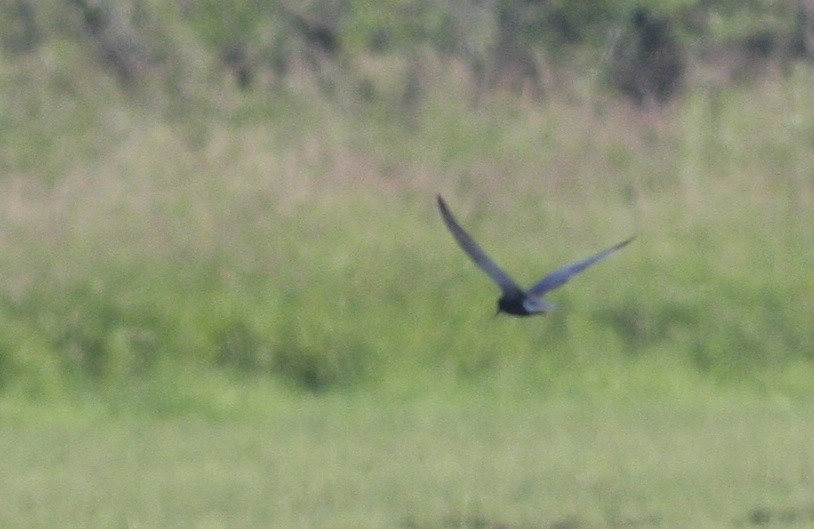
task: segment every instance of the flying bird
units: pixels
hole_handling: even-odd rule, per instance
[[[526,290],[522,289],[513,279],[496,264],[457,222],[442,197],[438,194],[437,201],[444,222],[460,246],[479,267],[500,287],[502,294],[497,303],[497,314],[501,312],[517,316],[527,316],[547,313],[557,309],[555,305],[544,299],[545,294],[564,285],[574,276],[590,266],[614,253],[631,242],[635,237],[631,237],[592,256],[561,268],[550,273]]]

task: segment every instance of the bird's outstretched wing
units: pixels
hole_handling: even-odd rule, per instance
[[[559,269],[547,275],[537,283],[528,289],[528,294],[539,297],[550,291],[560,287],[566,283],[575,275],[581,272],[590,266],[614,253],[634,240],[634,236],[594,255],[590,257]]]
[[[457,222],[448,208],[442,197],[438,194],[437,198],[438,206],[444,221],[450,231],[461,247],[480,268],[496,282],[504,293],[522,293],[522,290],[517,283],[500,268],[482,249]]]

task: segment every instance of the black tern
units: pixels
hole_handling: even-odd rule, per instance
[[[614,253],[634,240],[635,236],[625,240],[592,256],[561,268],[547,275],[525,291],[489,257],[483,250],[457,222],[442,197],[438,194],[437,201],[441,214],[446,225],[460,246],[479,267],[500,287],[502,294],[497,303],[497,315],[501,312],[517,316],[527,316],[551,312],[557,307],[543,298],[546,293],[564,285],[574,276],[590,266]]]

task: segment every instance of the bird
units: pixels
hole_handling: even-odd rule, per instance
[[[496,316],[502,312],[514,316],[545,315],[558,307],[544,298],[545,294],[564,285],[573,277],[592,265],[616,252],[634,240],[635,235],[592,256],[560,268],[550,273],[526,290],[522,288],[490,258],[475,240],[462,228],[453,215],[440,193],[437,197],[437,203],[442,217],[447,227],[460,246],[468,255],[501,289],[501,295],[497,302]]]

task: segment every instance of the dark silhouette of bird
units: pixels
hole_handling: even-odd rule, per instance
[[[442,217],[449,230],[461,247],[478,266],[500,287],[502,294],[497,303],[497,314],[501,312],[517,316],[528,316],[538,314],[545,314],[556,309],[555,305],[544,299],[546,293],[564,285],[574,276],[595,263],[607,257],[631,242],[635,236],[621,242],[592,256],[561,268],[547,275],[525,291],[489,257],[483,250],[457,222],[442,197],[438,194],[437,201]]]

